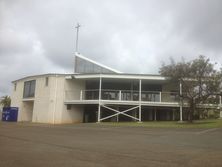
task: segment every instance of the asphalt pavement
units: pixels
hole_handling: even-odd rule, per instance
[[[147,167],[165,166],[174,167],[178,166],[191,167],[189,166],[199,167],[222,166],[222,129],[218,128],[212,129],[196,129],[162,128],[128,127],[118,127],[94,123],[90,124],[54,125],[26,123],[4,123],[0,122],[0,167],[37,167],[41,166],[48,167],[116,167],[138,167],[142,166]]]

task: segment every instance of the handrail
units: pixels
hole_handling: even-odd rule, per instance
[[[137,90],[130,90],[116,89],[101,89],[101,91],[113,91],[120,92],[118,91],[126,92],[124,91],[131,92],[140,92]],[[175,94],[173,93],[178,94],[180,93],[178,92],[164,91],[146,91],[142,90],[144,91],[140,91],[142,92],[146,93],[144,92],[151,93],[156,93],[157,94],[161,92],[162,93],[168,93]],[[76,92],[79,91],[77,92],[84,91],[99,91],[99,89],[83,89],[81,90],[65,90],[65,92]]]
[[[142,96],[140,101],[139,96],[139,91],[135,90],[129,90],[101,89],[101,100],[106,100],[125,101],[134,101],[153,102],[179,102],[179,92],[174,92],[148,91],[141,91]],[[99,100],[99,89],[88,89],[84,90],[65,90],[65,100],[80,100],[78,101],[87,100]],[[222,106],[221,101],[221,96],[217,102],[212,103],[215,104]],[[213,104],[209,102],[208,104]]]
[[[160,102],[174,102],[178,101],[175,99],[178,97],[179,93],[177,92],[171,92],[151,91],[141,91],[142,98],[140,100],[139,97],[139,91],[135,90],[128,90],[108,89],[101,89],[102,97],[101,95],[101,100],[109,100],[128,101],[141,101]],[[88,89],[84,90],[67,90],[65,91],[65,95],[66,99],[73,100],[99,100],[99,89]]]

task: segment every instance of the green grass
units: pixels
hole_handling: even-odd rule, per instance
[[[121,126],[136,127],[140,127],[157,128],[222,128],[222,119],[210,119],[206,120],[203,120],[193,121],[193,123],[186,122],[180,123],[176,121],[152,121],[139,123],[137,122],[105,122],[101,123],[101,124],[113,126]]]

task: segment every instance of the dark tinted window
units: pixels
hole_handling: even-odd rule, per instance
[[[17,83],[14,83],[14,91],[16,91],[17,85]]]
[[[24,90],[23,97],[25,98],[30,97],[34,97],[35,93],[35,87],[36,81],[34,80],[30,81],[28,81],[24,82]]]
[[[98,65],[83,59],[79,57],[76,57],[75,62],[76,60],[75,65],[75,72],[78,73],[114,73],[114,72],[108,69],[102,67]]]
[[[67,104],[67,110],[71,110],[72,106],[69,104]]]

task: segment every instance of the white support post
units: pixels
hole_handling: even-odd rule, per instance
[[[222,96],[219,96],[219,103],[220,113],[220,117],[222,120]]]
[[[100,76],[99,85],[99,102],[101,99],[101,92],[102,82],[102,78]]]
[[[141,111],[141,78],[139,81],[139,122],[141,122],[141,116],[142,118]]]
[[[82,102],[83,97],[82,99],[83,94],[82,93],[82,89],[80,92],[80,99]]]
[[[139,106],[139,123],[141,123],[141,103]]]
[[[99,103],[98,108],[98,118],[97,123],[100,123],[101,113],[101,107]]]
[[[119,115],[116,115],[116,122],[119,122]],[[118,112],[119,111],[119,107],[117,107]]]
[[[183,113],[182,100],[182,84],[180,80],[180,122],[184,121],[183,120]]]
[[[98,111],[98,117],[97,122],[100,123],[101,119],[101,91],[102,83],[102,79],[100,76],[99,83],[99,98]]]
[[[121,101],[121,97],[122,93],[121,95],[121,90],[119,90],[119,101]]]
[[[160,100],[161,103],[162,101],[162,92],[159,92]]]

